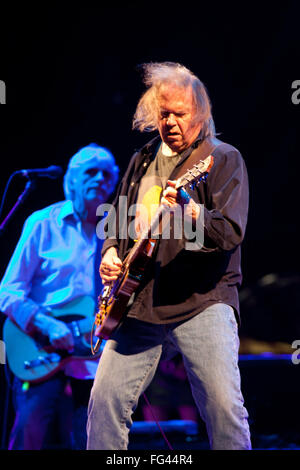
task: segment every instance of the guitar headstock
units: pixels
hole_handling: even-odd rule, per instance
[[[190,188],[192,189],[202,181],[205,181],[213,165],[214,160],[212,154],[204,160],[200,160],[198,164],[193,165],[193,167],[187,171],[184,175],[177,180],[176,185],[176,189],[178,189],[189,184]]]

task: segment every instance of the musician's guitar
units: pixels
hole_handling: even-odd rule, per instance
[[[96,357],[91,355],[91,351],[90,332],[94,321],[95,311],[95,302],[93,298],[89,296],[81,296],[59,308],[51,309],[51,315],[55,318],[68,324],[74,339],[74,350],[71,354],[64,350],[56,350],[51,346],[47,337],[43,335],[35,335],[32,337],[28,335],[13,322],[9,318],[5,320],[3,328],[3,337],[6,347],[6,352],[8,364],[13,374],[22,380],[30,382],[41,382],[54,374],[61,369],[70,361],[78,360],[79,361]],[[101,354],[100,350],[97,355]]]
[[[119,324],[123,318],[130,298],[140,284],[144,273],[150,260],[153,255],[158,239],[157,237],[153,238],[153,233],[157,234],[164,214],[168,209],[165,205],[161,204],[154,216],[149,227],[143,232],[123,262],[120,273],[117,280],[105,287],[99,297],[98,312],[96,313],[94,325],[91,334],[99,338],[97,345],[100,345],[103,339],[107,340]],[[206,179],[209,172],[213,165],[213,156],[209,155],[205,160],[201,160],[176,181],[176,188],[179,193],[183,191],[183,197],[187,195],[184,189],[185,186],[189,185],[193,187]],[[97,352],[97,347],[92,348],[92,353]]]

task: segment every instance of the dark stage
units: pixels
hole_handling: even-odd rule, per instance
[[[111,149],[123,174],[134,150],[148,141],[153,136],[131,130],[132,118],[138,100],[143,90],[138,65],[150,61],[172,61],[182,63],[193,71],[205,84],[210,95],[218,137],[238,148],[244,157],[248,169],[250,189],[250,208],[246,236],[242,249],[243,286],[240,292],[242,324],[240,330],[241,343],[240,356],[242,388],[249,413],[254,449],[283,450],[300,450],[299,418],[300,412],[298,393],[299,388],[300,364],[295,354],[300,346],[300,280],[297,242],[299,202],[298,191],[300,99],[299,50],[299,3],[295,0],[277,4],[266,2],[224,2],[217,4],[197,1],[175,2],[123,2],[121,6],[77,6],[72,2],[68,6],[54,2],[51,7],[21,5],[1,11],[1,49],[0,80],[5,84],[6,102],[0,109],[1,128],[0,151],[2,165],[0,193],[2,197],[10,176],[17,170],[59,165],[65,172],[69,158],[81,147],[93,142]],[[1,257],[0,272],[2,276],[19,237],[25,220],[31,213],[63,198],[62,179],[38,178],[34,188],[1,232]],[[206,433],[199,417],[196,428],[186,429],[179,425],[167,426],[166,432],[174,449],[208,449]],[[157,426],[133,429],[130,445],[132,450],[168,448]],[[7,445],[7,433],[11,426],[14,414],[5,374],[4,364],[0,364],[1,389],[0,422],[3,450]],[[20,175],[12,180],[6,194],[0,222],[4,219],[23,191],[26,181]],[[140,403],[135,416],[136,423],[143,421]],[[170,420],[178,420],[177,416],[170,415]]]

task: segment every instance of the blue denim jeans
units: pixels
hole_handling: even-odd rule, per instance
[[[65,392],[67,379],[61,372],[55,376],[44,382],[37,384],[31,384],[26,392],[22,388],[22,382],[15,377],[13,391],[13,396],[16,414],[14,425],[11,432],[9,444],[9,450],[38,450],[52,448],[56,444],[60,443],[62,448],[71,448],[71,436],[72,404],[71,399]],[[58,427],[53,427],[55,422]],[[56,432],[54,435],[54,428]]]
[[[237,325],[233,309],[225,304],[217,303],[190,319],[177,323],[156,325],[129,318],[125,320],[106,344],[100,360],[90,397],[87,428],[88,439],[87,450],[126,450],[128,446],[128,437],[132,421],[132,414],[136,407],[140,396],[146,389],[153,378],[161,356],[171,347],[182,354],[183,359],[195,402],[206,425],[211,449],[238,450],[251,449],[248,421],[248,414],[244,406],[240,383],[240,374],[238,366],[238,353],[239,343]]]

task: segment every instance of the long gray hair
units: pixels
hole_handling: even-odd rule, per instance
[[[197,76],[184,66],[178,63],[171,62],[151,63],[142,64],[144,75],[143,80],[147,89],[140,99],[135,112],[133,120],[133,128],[142,131],[152,131],[157,129],[158,110],[158,93],[162,84],[171,84],[183,88],[191,87],[196,107],[195,121],[203,122],[202,136],[215,136],[215,127],[211,111],[211,103],[206,89],[204,85]]]

